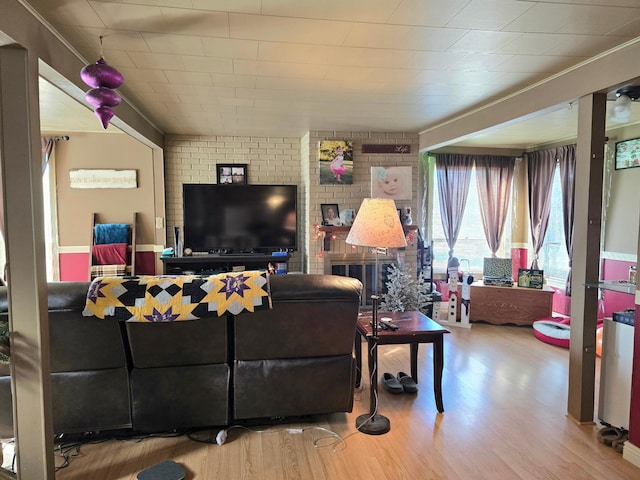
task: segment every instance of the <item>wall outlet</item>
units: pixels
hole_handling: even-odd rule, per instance
[[[162,217],[155,217],[155,225],[156,229],[159,229],[164,228],[164,218]]]

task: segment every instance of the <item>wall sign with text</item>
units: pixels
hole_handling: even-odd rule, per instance
[[[94,169],[76,169],[69,172],[70,183],[70,187],[80,189],[107,188],[137,188],[137,170]]]
[[[369,153],[373,154],[377,153],[386,154],[406,154],[410,153],[411,149],[411,145],[400,145],[378,144],[362,144],[362,153]]]

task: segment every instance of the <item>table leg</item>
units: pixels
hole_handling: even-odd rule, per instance
[[[443,348],[443,334],[437,336],[433,343],[433,355],[434,377],[434,391],[436,404],[438,412],[442,413],[444,412],[442,392],[442,379],[444,359]]]
[[[362,337],[360,333],[356,331],[354,343],[354,349],[356,364],[356,372],[355,387],[357,388],[361,386],[362,370]]]
[[[418,351],[419,343],[410,343],[410,366],[411,376],[414,381],[418,384],[418,370],[417,363]]]

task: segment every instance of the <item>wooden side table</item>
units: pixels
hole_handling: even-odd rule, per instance
[[[420,343],[433,343],[433,351],[434,392],[437,409],[440,413],[444,412],[442,393],[442,376],[444,361],[443,336],[450,331],[417,310],[408,312],[378,312],[378,319],[388,317],[400,328],[396,330],[378,330],[378,346],[390,344],[410,344],[411,377],[418,384],[418,372],[417,363],[418,347]],[[372,329],[370,324],[372,317],[370,312],[364,312],[359,317],[356,330],[358,334],[355,339],[355,353],[357,365],[356,382],[357,387],[361,384],[362,352],[362,338],[366,339],[369,347],[373,344]],[[372,355],[372,347],[368,349],[368,362],[369,372],[373,371],[375,367]]]

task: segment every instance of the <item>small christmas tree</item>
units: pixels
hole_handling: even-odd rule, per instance
[[[425,311],[427,307],[432,301],[429,286],[421,276],[415,278],[406,267],[401,268],[393,264],[388,267],[386,284],[387,292],[381,295],[382,302],[380,306],[382,310],[394,312],[411,311]]]

